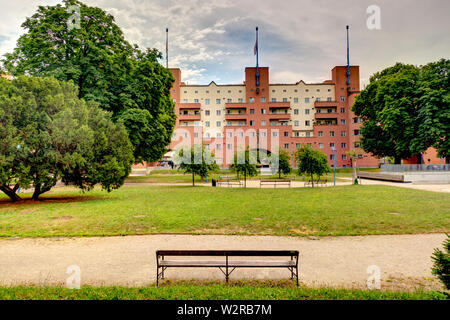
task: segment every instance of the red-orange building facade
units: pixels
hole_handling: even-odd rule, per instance
[[[188,85],[182,81],[182,73],[180,69],[170,69],[175,79],[171,94],[174,102],[177,119],[174,137],[169,149],[176,150],[182,143],[207,145],[214,154],[219,163],[225,166],[231,163],[234,151],[247,147],[265,149],[273,153],[277,148],[284,149],[292,155],[301,144],[309,144],[314,148],[323,151],[329,159],[329,164],[333,166],[333,146],[334,148],[336,167],[351,167],[351,158],[345,153],[352,149],[358,149],[361,123],[350,109],[360,89],[359,66],[350,66],[350,84],[347,86],[347,66],[337,66],[331,70],[331,79],[320,83],[308,84],[302,81],[292,84],[269,84],[269,67],[259,67],[259,87],[256,83],[256,67],[245,68],[245,80],[243,84],[219,85],[212,82],[208,85]],[[365,154],[358,162],[358,167],[377,167],[380,161],[376,158]]]

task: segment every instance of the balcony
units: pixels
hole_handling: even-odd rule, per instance
[[[319,120],[322,119],[335,119],[337,122],[337,117],[338,113],[336,112],[316,112],[315,115],[315,119]]]
[[[270,120],[274,119],[274,120],[278,119],[282,120],[287,120],[291,119],[291,115],[289,113],[285,113],[275,112],[269,114],[269,118]]]
[[[290,108],[290,102],[269,102],[268,105],[269,109],[282,108]]]
[[[315,126],[325,125],[329,126],[333,126],[337,125],[337,120],[336,118],[326,119],[320,118],[322,119],[316,119],[314,123]]]
[[[314,103],[314,107],[333,107],[337,108],[338,102],[336,101],[315,101]]]
[[[178,115],[178,117],[177,117],[179,121],[200,121],[201,119],[201,115],[199,114],[181,114],[183,115]]]
[[[201,108],[201,104],[199,103],[180,103],[176,105],[179,109],[183,109],[198,110]]]
[[[243,104],[245,103],[225,103],[225,108],[228,109],[242,109],[246,110],[248,108]]]
[[[246,119],[247,117],[247,113],[226,113],[225,115],[225,119],[228,120],[237,120]]]

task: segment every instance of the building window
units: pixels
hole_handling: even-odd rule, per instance
[[[360,130],[354,130],[354,135],[357,136],[360,134]]]
[[[354,146],[355,148],[359,148],[360,146],[360,142],[354,142]]]
[[[205,124],[206,127],[210,127],[210,122],[208,121],[206,121]]]
[[[273,137],[277,137],[277,135],[278,135],[276,131],[273,131],[272,133]]]
[[[221,115],[221,110],[216,110],[216,115],[219,116]]]
[[[284,137],[289,137],[289,132],[284,132]]]
[[[233,135],[233,133],[231,132],[227,132],[227,135],[230,139]]]
[[[205,110],[205,116],[210,116],[210,110]]]
[[[276,102],[277,101],[276,98],[272,98],[271,101],[272,102]]]
[[[243,103],[243,98],[239,98],[238,101],[239,103]]]
[[[361,119],[362,118],[356,117],[354,119],[353,117],[354,123],[361,123],[362,122]]]
[[[210,99],[205,99],[205,104],[208,105],[210,104]]]
[[[210,133],[208,132],[205,133],[205,138],[210,138]]]
[[[297,143],[296,146],[297,149],[301,147],[301,144],[299,143]]]
[[[250,114],[254,114],[254,109],[250,109]]]
[[[173,103],[176,103],[176,99],[174,99],[176,98],[172,99]]]
[[[283,98],[282,101],[283,102],[288,102],[287,98]]]
[[[341,143],[341,148],[344,149],[346,148],[346,143]]]
[[[308,132],[310,131],[306,132],[306,137],[310,137],[310,132]]]
[[[198,138],[198,133],[196,132],[194,132],[194,138]]]
[[[305,122],[305,126],[310,126],[310,121],[308,120],[306,121]]]
[[[183,99],[183,103],[188,103],[188,99]]]
[[[289,145],[287,142],[285,145],[284,143],[284,148],[287,149],[289,149]]]
[[[216,124],[217,127],[221,127],[221,121],[217,121]]]
[[[266,137],[266,132],[264,131],[262,132],[261,133],[261,137]]]
[[[266,125],[266,121],[264,120],[262,120],[261,123],[262,126],[265,126]]]
[[[320,102],[321,100],[320,96],[319,98],[318,96],[316,99],[316,102]]]
[[[297,115],[299,114],[299,109],[294,109],[294,114]]]
[[[250,120],[250,126],[254,126],[254,120]]]
[[[323,143],[319,143],[318,145],[320,149],[323,149],[324,145]]]
[[[216,144],[216,148],[217,150],[221,150],[221,144]]]
[[[266,109],[261,109],[261,114],[266,114]]]
[[[341,136],[344,137],[346,136],[346,131],[341,131]]]
[[[228,121],[227,124],[227,126],[232,126],[233,125],[231,121]]]
[[[347,155],[343,154],[341,158],[343,159],[341,160],[347,160]]]
[[[331,102],[332,100],[331,96],[330,98],[329,96],[327,99],[328,102]]]
[[[345,101],[345,96],[340,96],[340,101],[343,102]]]
[[[309,115],[310,113],[310,109],[305,109],[305,115]]]
[[[330,156],[330,160],[334,160],[334,154],[331,154]]]
[[[227,103],[232,103],[232,99],[227,99]]]
[[[294,103],[298,103],[298,98],[294,98]]]
[[[305,103],[309,103],[310,102],[310,98],[305,98]]]
[[[345,125],[346,124],[346,120],[342,119],[341,121],[341,125]]]
[[[318,134],[319,137],[322,137],[323,135],[323,131],[319,131]]]
[[[299,121],[294,121],[294,126],[299,126]]]
[[[335,143],[330,143],[330,148],[334,148],[335,147]]]
[[[216,99],[216,104],[221,104],[221,99]]]
[[[199,99],[194,99],[194,103],[199,103]]]
[[[330,133],[329,131],[330,137],[334,137],[335,135],[334,136],[334,131],[330,131]]]
[[[345,113],[345,108],[341,108],[340,111],[341,113]]]
[[[232,149],[232,144],[227,144],[227,149],[230,150]]]
[[[250,103],[254,103],[255,101],[256,100],[252,97],[249,99]]]
[[[219,132],[217,133],[216,134],[216,138],[221,138],[221,133]]]
[[[266,102],[266,98],[265,97],[261,97],[261,101],[262,103]]]

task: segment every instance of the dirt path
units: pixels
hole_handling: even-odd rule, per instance
[[[78,265],[81,269],[81,284],[144,286],[155,282],[155,250],[160,249],[287,249],[300,251],[300,281],[310,286],[326,286],[365,287],[369,275],[366,271],[369,265],[376,265],[380,268],[382,288],[411,288],[422,286],[429,288],[441,288],[430,273],[431,261],[430,257],[434,248],[440,247],[445,237],[442,233],[414,235],[360,236],[350,237],[325,237],[317,239],[263,236],[225,236],[159,235],[94,238],[29,239],[0,239],[0,285],[14,285],[25,284],[48,285],[65,284],[67,276],[66,271],[69,265]],[[224,279],[219,269],[192,269],[186,270],[168,269],[165,277],[172,279]],[[235,271],[231,278],[284,279],[289,277],[288,270],[266,269],[241,269]]]

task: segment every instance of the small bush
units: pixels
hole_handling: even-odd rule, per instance
[[[443,242],[444,252],[436,248],[432,256],[433,264],[432,273],[438,277],[438,279],[442,281],[447,290],[450,290],[450,235],[447,233],[447,239]]]

